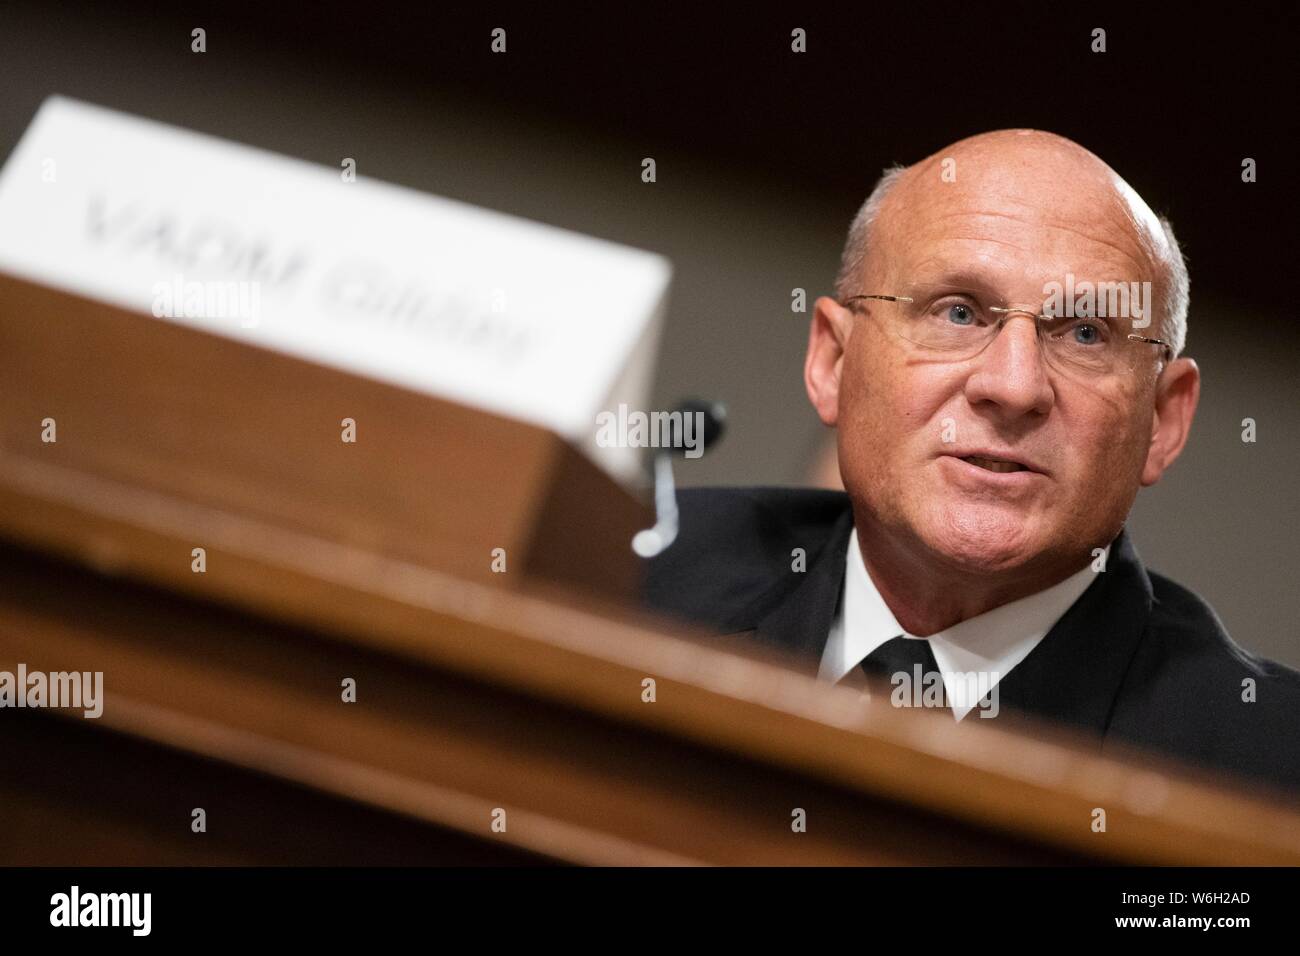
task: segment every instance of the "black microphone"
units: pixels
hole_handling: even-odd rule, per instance
[[[654,457],[654,497],[656,512],[656,523],[652,528],[641,530],[633,537],[632,548],[642,559],[655,557],[671,545],[677,536],[679,524],[672,460],[675,455],[684,455],[687,450],[685,443],[686,423],[688,419],[699,424],[695,434],[700,453],[716,444],[725,432],[726,422],[726,408],[721,402],[691,399],[680,403],[671,414],[680,415],[681,429],[676,433],[677,445],[659,450]]]

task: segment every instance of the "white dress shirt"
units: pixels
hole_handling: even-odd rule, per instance
[[[985,693],[1022,661],[1084,592],[1096,576],[1091,565],[1047,589],[993,609],[922,639],[903,631],[866,570],[855,529],[849,538],[841,602],[821,660],[819,676],[835,683],[854,672],[868,655],[887,641],[898,636],[928,640],[945,683],[945,691],[957,722],[980,702],[967,682],[955,675],[975,672],[988,682],[980,687]]]

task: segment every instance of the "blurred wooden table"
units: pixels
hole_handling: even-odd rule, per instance
[[[257,425],[256,410],[285,391],[389,416],[388,451],[402,447],[402,424],[451,414],[456,435],[474,432],[472,413],[289,359],[272,366],[261,351],[0,278],[0,670],[103,671],[103,717],[53,710],[0,710],[0,863],[77,865],[289,863],[881,864],[1132,862],[1167,864],[1300,864],[1300,816],[1283,804],[1248,798],[1211,779],[1141,755],[1102,758],[1070,737],[1000,719],[998,727],[896,709],[800,675],[759,649],[696,636],[645,618],[611,596],[626,582],[625,558],[606,554],[603,536],[625,542],[640,515],[580,462],[530,434],[426,455],[354,511],[345,491],[387,480],[380,459],[317,466],[311,442],[287,450]],[[167,397],[215,362],[232,376],[254,361],[263,371],[188,403]],[[496,580],[486,571],[494,536],[510,536],[523,567]],[[61,422],[57,449],[37,443],[42,408]],[[491,513],[495,490],[474,485],[499,474],[510,518]],[[277,421],[302,424],[314,413],[309,403]],[[206,811],[206,833],[191,832],[193,809]],[[206,571],[191,570],[193,547],[205,548]],[[1106,810],[1106,832],[1092,830],[1094,808]],[[342,701],[344,679],[356,681],[356,702]],[[225,421],[235,405],[252,421]],[[312,482],[298,500],[294,480]]]

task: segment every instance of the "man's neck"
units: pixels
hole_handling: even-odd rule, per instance
[[[902,628],[909,634],[920,637],[929,636],[1000,606],[1036,594],[1064,580],[1087,565],[1087,558],[1045,560],[1032,567],[1020,567],[991,574],[969,571],[945,562],[938,556],[929,554],[919,541],[901,542],[868,519],[857,524],[858,544],[866,569],[879,593]]]

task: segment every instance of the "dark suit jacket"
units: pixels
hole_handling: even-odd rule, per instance
[[[1289,799],[1300,795],[1300,672],[1247,653],[1233,642],[1212,609],[1195,594],[1143,566],[1126,531],[1113,542],[1107,567],[1032,652],[999,682],[999,707],[1082,729],[1103,747],[1114,740],[1145,747],[1216,770],[1240,775],[1239,783],[1287,788]],[[673,546],[648,563],[643,596],[649,605],[720,633],[752,632],[755,639],[794,652],[807,672],[815,675],[839,604],[852,519],[848,497],[842,492],[771,488],[686,490],[679,493],[681,531]],[[792,571],[792,549],[806,549],[806,572]],[[1256,701],[1243,702],[1243,680],[1254,679]]]

